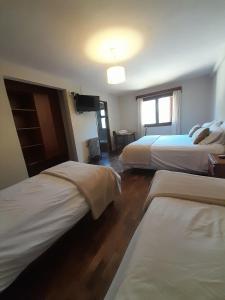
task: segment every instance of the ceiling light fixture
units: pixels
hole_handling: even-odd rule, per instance
[[[126,74],[125,69],[123,66],[112,66],[107,69],[107,78],[108,84],[119,84],[125,82],[126,78]],[[115,61],[117,60],[117,56],[116,49],[114,48],[110,48],[111,55],[112,57]]]
[[[125,82],[126,78],[125,68],[122,66],[114,66],[107,69],[107,78],[108,84],[119,84]]]

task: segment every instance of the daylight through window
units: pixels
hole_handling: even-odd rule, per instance
[[[153,126],[171,125],[172,117],[172,96],[162,96],[154,99],[147,99],[143,101],[142,106],[141,114],[142,116],[142,125]]]

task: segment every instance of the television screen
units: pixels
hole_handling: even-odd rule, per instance
[[[76,104],[76,108],[77,112],[81,112],[96,111],[100,109],[99,102],[99,96],[82,95],[76,94],[75,97]]]

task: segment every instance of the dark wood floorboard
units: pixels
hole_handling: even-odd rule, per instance
[[[132,171],[127,171],[122,174],[122,195],[121,200],[109,206],[99,220],[93,221],[90,214],[85,217],[57,242],[49,250],[26,269],[8,289],[3,292],[0,299],[46,300],[84,300],[99,300],[103,299],[107,291],[121,261],[130,240],[143,215],[143,204],[148,192],[149,186],[153,176],[153,172],[147,171],[136,170]],[[110,162],[106,160],[100,163],[107,164],[118,167],[118,159],[114,156]]]

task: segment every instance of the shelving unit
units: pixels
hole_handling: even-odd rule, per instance
[[[60,109],[58,95],[56,91],[51,89],[9,80],[5,80],[5,83],[18,136],[29,176],[32,176],[37,174],[44,169],[68,159],[68,152]]]
[[[27,92],[13,91],[9,90],[8,93],[12,110],[14,120],[21,146],[23,154],[27,167],[29,175],[31,176],[39,172],[42,168],[42,164],[44,160],[44,146],[40,130],[41,129],[38,118],[37,111],[32,93]]]

